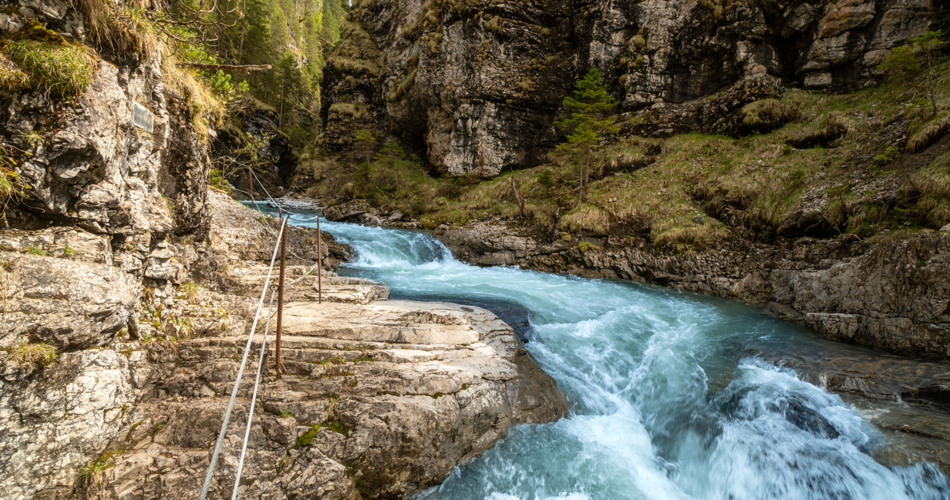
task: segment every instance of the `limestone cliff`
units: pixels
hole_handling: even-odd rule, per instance
[[[641,135],[700,129],[722,132],[702,114],[716,113],[715,122],[756,99],[776,96],[784,85],[837,90],[862,86],[881,77],[876,67],[886,56],[889,49],[927,31],[946,26],[950,13],[939,1],[891,0],[876,3],[854,0],[811,2],[797,0],[750,3],[713,0],[674,2],[663,0],[632,2],[612,0],[499,2],[435,0],[366,0],[355,2],[349,16],[353,24],[328,62],[322,116],[330,149],[347,148],[358,130],[372,128],[416,147],[438,172],[457,176],[472,172],[484,177],[529,165],[558,139],[553,126],[561,101],[576,79],[593,66],[602,70],[624,113],[662,110],[665,116],[647,129],[634,131]],[[727,109],[699,106],[702,98],[743,83],[750,78],[774,80],[764,88],[737,92]],[[686,125],[671,128],[669,113],[687,115],[676,120]]]

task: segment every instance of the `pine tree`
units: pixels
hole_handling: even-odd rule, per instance
[[[938,56],[940,47],[947,43],[941,41],[942,31],[938,30],[922,34],[921,36],[910,39],[911,45],[893,48],[886,61],[878,67],[888,71],[891,77],[902,83],[910,82],[916,74],[926,68],[927,72],[926,84],[928,84],[929,96],[932,107],[932,114],[936,117],[937,109],[935,97],[935,77],[933,69]],[[924,63],[924,67],[919,63],[920,58]]]
[[[567,135],[567,142],[560,144],[557,150],[571,156],[575,162],[584,161],[580,177],[580,202],[583,202],[590,171],[591,154],[599,145],[604,133],[615,131],[614,117],[607,114],[617,105],[613,97],[608,93],[601,74],[597,68],[592,68],[576,85],[572,96],[564,97],[563,106],[570,113],[568,117],[555,123],[556,127]]]

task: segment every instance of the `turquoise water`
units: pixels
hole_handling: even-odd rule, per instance
[[[394,298],[441,300],[513,308],[528,322],[522,330],[530,352],[573,403],[571,416],[551,424],[518,426],[489,452],[456,469],[442,485],[418,495],[416,500],[671,499],[934,499],[950,497],[948,479],[930,464],[894,469],[878,464],[869,455],[885,441],[861,415],[837,396],[797,378],[795,373],[747,355],[749,346],[789,353],[818,341],[799,326],[761,316],[756,308],[733,302],[623,282],[583,279],[508,268],[478,268],[456,261],[442,245],[425,233],[327,222],[322,228],[357,250],[357,260],[341,269],[340,274],[370,278],[389,284]]]

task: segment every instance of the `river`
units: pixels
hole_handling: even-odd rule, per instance
[[[572,415],[552,424],[517,426],[505,439],[479,457],[457,468],[443,484],[414,497],[418,500],[437,500],[804,499],[950,499],[950,482],[934,465],[922,463],[909,467],[885,467],[871,456],[886,440],[856,409],[834,394],[799,379],[796,373],[752,357],[750,348],[789,353],[824,341],[796,325],[764,317],[756,308],[740,303],[625,282],[585,279],[502,267],[478,268],[456,261],[448,250],[426,233],[338,223],[324,223],[322,228],[356,250],[357,260],[341,268],[339,274],[369,278],[389,285],[392,298],[459,302],[490,308],[515,325],[537,363],[555,379],[572,404]]]

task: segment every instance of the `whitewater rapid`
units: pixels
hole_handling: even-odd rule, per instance
[[[841,398],[800,379],[795,372],[766,363],[748,354],[751,347],[786,353],[820,340],[798,326],[764,317],[753,306],[625,282],[583,279],[501,267],[479,268],[456,261],[448,250],[426,233],[326,222],[321,228],[355,249],[358,259],[340,269],[340,274],[370,278],[390,285],[393,298],[448,301],[519,310],[528,323],[520,328],[527,341],[526,347],[542,368],[554,378],[573,405],[570,416],[552,424],[517,426],[504,440],[479,457],[457,468],[443,484],[415,497],[419,500],[450,500],[787,499],[950,499],[950,482],[933,464],[919,464],[909,467],[885,467],[871,457],[885,442],[881,434]],[[296,224],[314,226],[298,217]]]

